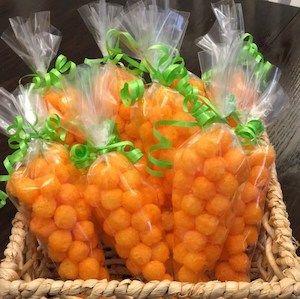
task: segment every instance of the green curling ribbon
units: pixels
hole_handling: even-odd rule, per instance
[[[33,86],[36,88],[43,88],[52,86],[59,87],[60,87],[61,81],[61,75],[66,73],[68,72],[69,73],[73,72],[76,68],[76,64],[73,62],[68,60],[64,55],[60,54],[56,59],[54,68],[49,71],[48,73],[44,74],[37,72],[34,76],[32,80]]]
[[[211,81],[213,76],[213,72],[211,68],[210,70],[207,71],[202,74],[201,79],[207,86]]]
[[[36,129],[35,126],[24,122],[23,117],[19,115],[20,116],[16,116],[14,122],[7,128],[7,132],[10,136],[8,140],[8,144],[10,148],[16,150],[11,154],[4,159],[3,164],[8,174],[6,175],[0,175],[0,181],[8,181],[13,171],[16,164],[23,161],[28,151],[29,143],[33,140],[39,139],[47,141],[63,141],[65,137],[65,131],[61,127],[60,117],[57,114],[53,117],[48,117],[43,128],[40,130]],[[2,207],[7,197],[7,194],[1,191],[0,196],[0,207]],[[61,133],[56,131],[61,128]]]
[[[138,79],[134,80],[126,82],[120,92],[120,94],[122,101],[126,107],[130,107],[130,106],[134,105],[134,103],[142,97],[144,93],[144,82],[141,80],[143,79]]]
[[[244,124],[239,124],[235,129],[235,131],[236,135],[240,137],[246,141],[246,143],[252,143],[256,144],[257,143],[259,138],[264,131],[264,126],[261,120],[259,119],[253,119]]]

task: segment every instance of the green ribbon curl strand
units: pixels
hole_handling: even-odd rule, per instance
[[[9,135],[8,142],[9,148],[16,150],[4,159],[3,164],[8,174],[6,175],[0,175],[0,181],[8,181],[10,177],[14,170],[15,165],[20,162],[22,162],[28,152],[29,144],[32,140],[36,140],[39,139],[47,141],[64,141],[66,134],[65,130],[61,128],[61,123],[59,115],[49,116],[46,120],[44,126],[41,130],[36,129],[35,126],[25,122],[21,115],[16,116],[14,122],[7,128],[7,132]],[[7,194],[2,191],[0,193],[0,208],[4,206],[7,198]],[[56,131],[61,130],[61,133]]]
[[[38,72],[33,76],[32,83],[35,88],[43,88],[52,86],[60,88],[61,84],[61,78],[62,74],[69,73],[73,73],[76,68],[76,64],[73,62],[68,60],[67,57],[62,54],[60,54],[56,59],[54,68],[51,69],[48,73],[44,74]]]
[[[137,80],[133,80],[126,82],[120,92],[120,94],[123,104],[127,107],[134,105],[134,103],[142,97],[144,93],[144,82],[141,80],[143,79],[135,79]]]
[[[264,131],[265,129],[263,124],[261,120],[259,119],[253,119],[244,124],[240,124],[235,128],[235,132],[237,136],[241,137],[247,143],[257,144],[259,138]]]

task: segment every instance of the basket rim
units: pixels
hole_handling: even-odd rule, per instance
[[[198,298],[205,296],[212,298],[244,298],[250,296],[258,298],[266,295],[270,298],[281,296],[288,298],[300,297],[300,267],[299,258],[296,254],[296,246],[292,234],[279,182],[278,183],[276,170],[274,165],[271,175],[271,180],[267,196],[267,210],[263,218],[262,223],[267,235],[265,246],[265,254],[269,265],[273,272],[273,277],[269,283],[260,278],[249,282],[235,282],[231,281],[223,282],[218,281],[200,282],[196,284],[173,281],[152,281],[145,283],[138,280],[125,279],[121,281],[115,280],[100,280],[92,279],[84,281],[83,280],[65,281],[46,278],[39,278],[29,281],[21,280],[18,275],[23,259],[24,242],[27,228],[24,215],[19,211],[12,222],[13,226],[11,232],[10,241],[4,253],[5,257],[0,265],[0,295],[15,298],[19,296],[23,298],[38,296],[71,295],[86,294],[92,298],[102,296],[131,296],[135,298],[142,298],[168,296],[193,297]]]

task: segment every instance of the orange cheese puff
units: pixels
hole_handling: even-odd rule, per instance
[[[208,201],[205,207],[208,212],[212,215],[217,216],[222,216],[228,212],[231,206],[231,203],[229,198],[220,194],[217,194],[217,195],[211,198],[211,200],[208,200]]]
[[[188,252],[188,251],[183,243],[182,243],[175,245],[175,247],[173,249],[173,257],[175,261],[181,264],[183,263],[184,259]]]
[[[198,277],[196,273],[192,271],[188,268],[184,266],[182,266],[177,273],[177,279],[182,282],[197,283],[198,281]]]
[[[87,244],[81,241],[75,241],[77,240],[73,241],[69,248],[68,252],[68,256],[71,261],[75,263],[77,263],[88,257],[89,253],[89,248]]]
[[[67,256],[66,252],[61,252],[55,251],[49,248],[48,249],[48,255],[51,260],[57,263],[60,263],[67,258]]]
[[[139,242],[139,235],[138,231],[137,231],[131,227],[129,227],[116,233],[115,238],[116,242],[118,245],[126,247],[131,248],[138,244]]]
[[[100,273],[100,265],[98,261],[94,258],[91,257],[87,257],[78,264],[78,270],[80,279],[86,280],[89,279],[95,279],[99,277]]]
[[[228,252],[230,254],[236,254],[244,252],[247,246],[247,244],[245,238],[243,234],[239,234],[241,235],[229,235],[225,243],[225,248]]]
[[[125,210],[129,212],[130,213],[134,213],[141,209],[142,208],[145,194],[142,194],[140,191],[136,190],[131,190],[124,192],[122,195],[121,203]]]
[[[204,213],[204,214],[199,215],[195,220],[195,226],[197,230],[198,231],[206,236],[211,235],[215,233],[218,227],[219,222],[218,218],[212,215]]]
[[[54,251],[62,252],[66,252],[69,248],[72,242],[72,236],[70,232],[66,230],[55,230],[55,231],[51,233],[48,239],[48,247]]]
[[[249,182],[246,182],[241,192],[241,199],[246,203],[253,201],[257,201],[260,195],[259,189],[255,186]]]
[[[195,222],[194,217],[192,217],[184,212],[185,211],[178,211],[174,212],[174,227],[175,229],[178,228],[193,229],[195,226]]]
[[[149,246],[151,246],[157,243],[162,239],[162,234],[163,236],[162,230],[158,227],[154,225],[152,225],[150,229],[148,231],[140,233],[140,237],[143,243]]]
[[[216,245],[208,245],[205,250],[205,254],[208,266],[212,264],[213,265],[214,265],[216,261],[220,258],[222,252],[222,248],[220,246]]]
[[[128,247],[121,246],[117,244],[113,245],[115,246],[117,253],[121,258],[127,259],[129,257],[131,250],[131,248],[126,248]]]
[[[67,183],[68,184],[62,184],[58,194],[57,197],[60,203],[68,205],[72,205],[80,198],[80,194],[78,190],[75,185]]]
[[[224,262],[222,262],[216,265],[215,272],[216,278],[221,281],[234,281],[236,280],[237,274],[230,265],[231,264]]]
[[[174,226],[174,222],[173,213],[168,211],[164,211],[163,213],[162,211],[162,226],[165,232],[166,231],[172,231]]]
[[[87,241],[92,239],[95,233],[94,224],[90,221],[80,221],[76,223],[72,231],[74,236],[75,240],[82,241]]]
[[[256,166],[263,166],[267,167],[267,168],[271,166],[275,160],[275,152],[273,148],[274,147],[268,146],[270,147],[266,150],[267,149],[257,149],[250,154],[249,158],[249,162],[251,167]]]
[[[63,145],[59,144],[51,144],[43,154],[44,157],[47,162],[53,164],[67,163],[69,160],[69,153],[68,151]]]
[[[37,237],[42,239],[43,240],[47,240],[47,239],[51,234],[53,232],[58,229],[57,228],[57,227],[52,219],[46,218],[40,218],[36,216],[33,216],[30,221],[30,229]]]
[[[219,225],[216,230],[214,234],[210,236],[209,237],[210,242],[213,244],[220,245],[224,244],[224,242],[226,238],[228,232],[228,228],[222,225]]]
[[[104,264],[105,260],[105,258],[104,254],[102,250],[98,248],[93,248],[95,249],[92,249],[89,255],[91,257],[95,258],[100,264]]]
[[[203,253],[197,253],[189,252],[184,258],[183,265],[192,271],[196,273],[201,272],[205,270],[207,266],[207,262],[206,257]]]
[[[141,273],[141,268],[137,265],[130,259],[127,259],[126,262],[126,267],[132,274],[137,276],[138,275]]]
[[[45,218],[50,218],[53,216],[57,206],[56,201],[52,198],[48,198],[43,196],[39,196],[35,201],[32,206],[32,210],[34,214],[38,217]]]
[[[110,228],[116,231],[118,231],[124,229],[125,229],[130,226],[131,220],[131,216],[125,209],[121,208],[120,208],[116,210],[112,212],[111,212],[107,219],[107,223]]]
[[[205,205],[204,201],[201,200],[195,196],[191,194],[188,194],[183,197],[181,201],[181,208],[184,212],[193,216],[196,216],[200,214],[204,209]]]
[[[230,232],[228,232],[232,235],[235,235],[243,233],[245,228],[245,223],[243,217],[235,217],[233,220],[230,230]]]
[[[258,187],[258,188],[262,188],[266,186],[268,184],[269,178],[269,173],[268,169],[262,166],[255,166],[251,168],[249,178],[249,182]]]
[[[62,279],[74,280],[78,278],[78,266],[70,260],[68,259],[64,259],[60,265],[59,264],[58,273]]]
[[[241,253],[239,254],[230,256],[229,261],[229,263],[234,270],[238,272],[248,272],[250,268],[250,263],[249,258],[246,253]]]
[[[174,246],[174,237],[173,233],[169,233],[165,235],[165,239],[168,246],[169,250],[173,250]]]
[[[146,264],[150,261],[152,254],[151,248],[147,246],[142,243],[139,243],[130,250],[130,252],[129,256],[130,260],[140,267]]]
[[[251,224],[254,225],[260,222],[262,218],[263,214],[262,210],[261,209],[257,204],[258,203],[253,202],[246,205],[246,208],[243,216],[244,218],[245,223],[251,225]]]
[[[202,176],[200,176],[195,179],[192,186],[192,190],[195,196],[202,200],[206,200],[210,199],[214,197],[216,193],[215,185],[206,178]]]
[[[246,226],[244,232],[244,234],[247,244],[251,246],[251,245],[255,245],[258,239],[258,228],[255,226]]]
[[[143,268],[142,272],[145,279],[149,281],[154,280],[162,280],[164,276],[166,273],[166,269],[163,263],[158,261],[150,261],[150,262],[146,264]]]
[[[206,178],[212,182],[221,180],[225,174],[225,159],[224,159],[221,157],[211,157],[213,158],[206,159],[204,163],[203,169],[203,173]]]
[[[56,195],[59,191],[61,186],[58,179],[57,178],[54,174],[49,174],[45,175],[35,179],[35,181],[39,188],[42,195],[46,197],[52,197]]]
[[[207,238],[202,234],[197,231],[190,231],[186,232],[183,238],[183,243],[186,249],[190,251],[194,251],[196,252],[202,250],[205,246],[207,242]]]
[[[18,179],[13,181],[13,188],[15,191],[16,195],[19,200],[27,205],[31,206],[37,197],[39,196],[40,192],[39,188],[35,181],[27,177],[19,177]]]
[[[91,209],[87,203],[86,204],[85,200],[81,199],[81,200],[76,201],[73,206],[76,212],[76,218],[79,220],[87,220],[91,219]]]
[[[120,207],[121,207],[122,201],[122,197],[123,193],[121,189],[109,189],[111,190],[102,191],[101,196],[101,203],[103,208],[110,211],[115,210]]]
[[[44,175],[48,174],[49,170],[49,166],[47,162],[44,158],[40,157],[37,157],[28,163],[26,167],[30,178],[33,179],[37,178]]]
[[[165,242],[161,242],[153,246],[152,249],[152,255],[151,259],[154,260],[160,261],[164,263],[168,260],[170,256],[170,252],[168,247],[166,243]]]
[[[94,184],[89,184],[91,185],[87,185],[84,193],[84,197],[87,203],[92,207],[99,207],[101,204],[101,193],[100,188],[99,186]]]
[[[72,229],[75,224],[77,220],[76,212],[74,208],[70,206],[66,205],[60,205],[56,210],[54,215],[54,219],[56,226],[62,229]]]

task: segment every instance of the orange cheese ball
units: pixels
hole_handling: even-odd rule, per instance
[[[229,263],[223,262],[221,262],[216,266],[215,273],[217,279],[221,281],[235,281],[236,279],[237,274],[232,268]]]
[[[54,143],[43,153],[45,160],[49,163],[57,164],[62,163],[66,163],[68,160],[69,162],[69,153],[68,151],[63,145],[59,144],[54,144]]]
[[[86,204],[85,200],[79,200],[75,202],[73,208],[74,208],[76,212],[76,216],[79,221],[83,220],[87,220],[91,219],[91,209],[87,203]]]
[[[47,162],[44,158],[40,157],[37,157],[37,158],[29,162],[26,167],[30,178],[33,179],[37,178],[44,175],[48,174],[49,170],[49,166]]]
[[[60,183],[64,184],[72,181],[72,172],[71,167],[68,165],[61,164],[57,164],[54,166],[55,172],[55,174],[58,179]],[[74,175],[75,173],[75,172],[73,173]]]
[[[193,178],[187,175],[181,170],[177,170],[175,173],[173,183],[174,188],[175,188],[181,191],[185,191],[186,192],[190,190],[191,186],[192,183],[193,185]]]
[[[246,250],[247,244],[245,238],[246,237],[242,234],[238,234],[240,235],[229,235],[225,243],[225,248],[228,252],[230,254],[236,254],[244,252]]]
[[[101,194],[101,203],[103,207],[107,210],[111,210],[109,211],[115,210],[121,206],[122,197],[123,193],[121,189],[110,189],[112,190],[103,191]]]
[[[180,243],[176,245],[175,246],[173,249],[173,257],[175,261],[181,264],[183,264],[184,259],[188,252],[188,251],[183,243]]]
[[[102,267],[100,267],[99,272],[98,279],[100,280],[104,279],[109,280],[109,274],[106,268]]]
[[[142,243],[139,243],[130,250],[130,252],[129,256],[130,260],[140,267],[148,263],[151,259],[152,252],[150,247],[147,246]]]
[[[237,190],[238,186],[238,182],[236,178],[231,174],[230,173],[226,173],[221,180],[217,182],[217,191],[223,195],[228,196],[230,197],[234,195]]]
[[[142,210],[133,214],[131,219],[131,223],[133,228],[140,232],[144,232],[150,230],[151,228],[151,223],[150,216],[143,210]]]
[[[215,245],[208,245],[205,249],[205,254],[208,265],[213,264],[220,258],[222,250],[221,246]]]
[[[175,229],[178,228],[193,229],[195,226],[195,222],[194,218],[187,214],[183,211],[177,211],[175,212],[174,213],[174,225]]]
[[[274,149],[271,147],[269,147],[268,151],[259,149],[255,151],[252,153],[251,154],[249,158],[249,162],[252,167],[255,166],[262,166],[269,167],[274,163],[275,159],[275,154],[276,156]]]
[[[229,234],[230,233],[231,235],[235,235],[243,233],[245,228],[245,223],[243,217],[235,217],[233,221],[231,226]]]
[[[162,211],[162,215],[161,219],[162,223],[162,228],[163,226],[164,231],[172,231],[174,226],[174,222],[173,213],[168,211],[164,211],[163,213]]]
[[[196,283],[198,282],[198,278],[197,274],[192,271],[188,268],[184,266],[182,266],[179,270],[177,274],[177,279],[182,282]]]
[[[246,205],[246,207],[243,217],[244,215],[244,219],[245,223],[251,225],[259,223],[261,221],[263,214],[262,210],[258,204],[254,202]]]
[[[72,229],[74,226],[77,220],[76,212],[74,208],[68,205],[60,205],[56,210],[54,215],[54,219],[56,226],[62,229]]]
[[[164,263],[165,262],[169,259],[170,255],[170,252],[168,246],[165,242],[161,242],[153,246],[152,249],[152,254],[151,259],[154,260],[160,261]]]
[[[142,273],[145,279],[149,281],[154,280],[162,280],[164,276],[166,273],[166,269],[163,263],[158,261],[151,261],[145,265],[142,270]]]
[[[54,251],[49,248],[48,249],[48,255],[51,260],[57,263],[59,263],[63,261],[63,260],[67,258],[67,256],[66,252],[62,252]]]
[[[70,232],[66,230],[55,230],[49,235],[48,242],[48,247],[54,251],[63,252],[67,252],[72,242],[72,236]]]
[[[148,246],[151,246],[159,242],[162,238],[162,232],[160,228],[154,225],[148,230],[149,231],[143,232],[140,235],[142,242]]]
[[[137,231],[131,227],[129,227],[116,233],[115,238],[115,240],[118,245],[126,247],[131,248],[138,244],[139,242],[139,235],[138,231]]]
[[[213,136],[208,133],[200,137],[195,144],[195,147],[198,154],[205,159],[207,158],[211,158],[220,154],[220,146],[217,139],[213,138],[215,137]]]
[[[89,184],[91,185],[87,185],[87,186],[84,193],[84,198],[87,203],[92,207],[94,207],[96,208],[101,206],[101,192],[99,187],[97,186],[99,185]]]
[[[100,265],[96,258],[91,257],[87,257],[78,264],[78,267],[79,277],[84,280],[91,279],[95,279],[99,277],[100,271]]]
[[[73,205],[80,197],[80,194],[77,189],[75,185],[67,183],[68,184],[62,184],[60,190],[58,194],[58,200],[63,204],[69,205]]]
[[[61,185],[58,180],[56,176],[53,174],[49,174],[45,175],[35,179],[35,181],[39,188],[42,195],[46,197],[51,197],[58,193],[61,187]]]
[[[203,168],[204,160],[193,148],[186,148],[181,152],[179,152],[175,158],[175,165],[180,165],[180,167],[185,173],[189,175],[193,175],[197,172],[201,172]]]
[[[132,261],[133,260],[127,259],[125,264],[127,269],[131,272],[130,273],[137,276],[138,275],[141,273],[141,268]]]
[[[208,201],[205,207],[209,214],[216,216],[222,216],[228,212],[231,206],[231,203],[228,197],[226,197],[220,194],[217,194],[217,195],[211,198],[212,199]]]
[[[204,271],[207,266],[207,262],[206,257],[203,253],[195,253],[189,252],[184,258],[183,264],[190,270],[196,273],[202,271]]]
[[[229,230],[225,227],[221,225],[219,225],[216,230],[214,234],[209,237],[210,242],[217,245],[222,245],[224,242],[226,238],[228,231]]]
[[[146,214],[147,215],[148,215],[151,222],[152,223],[156,223],[161,220],[161,211],[157,205],[153,204],[146,204],[142,209]]]
[[[249,246],[254,245],[255,245],[258,239],[258,228],[255,226],[246,226],[244,231],[244,235],[247,243]]]
[[[218,227],[219,221],[215,216],[208,214],[200,214],[195,220],[195,226],[197,230],[198,231],[204,235],[208,236],[214,234],[216,231]]]
[[[123,190],[126,191],[129,189],[138,189],[142,183],[140,174],[139,173],[136,169],[130,169],[125,172],[121,174],[120,179],[120,185]]]
[[[32,206],[32,210],[34,214],[38,217],[45,218],[50,218],[53,216],[56,209],[56,201],[52,198],[48,198],[43,196],[39,196],[35,201]]]
[[[107,219],[107,225],[112,229],[116,231],[122,230],[125,229],[130,226],[131,222],[131,216],[125,209],[121,208],[118,209],[110,213],[109,217]]]
[[[234,208],[236,216],[243,216],[246,206],[246,204],[240,199],[239,199],[235,202],[235,206]]]
[[[118,185],[120,181],[120,175],[119,170],[118,170],[110,165],[111,166],[107,166],[99,173],[97,173],[98,179],[97,184],[103,189],[108,189],[117,188]]]
[[[173,233],[169,233],[165,235],[165,239],[168,246],[169,250],[173,250],[174,246],[174,237]]]
[[[193,194],[197,197],[202,200],[206,200],[210,199],[214,197],[216,193],[215,185],[206,178],[202,176],[201,176],[197,178],[196,178],[192,186]]]
[[[255,167],[251,168],[249,178],[249,182],[258,187],[258,188],[262,188],[266,186],[268,184],[269,180],[269,172],[267,168],[260,166],[253,166]]]
[[[61,278],[70,280],[74,280],[78,278],[78,266],[70,260],[68,259],[64,259],[58,268],[58,273]]]
[[[119,244],[114,244],[115,247],[118,255],[122,258],[126,259],[128,258],[130,254],[131,248],[128,248],[123,246],[117,245]]]
[[[232,148],[228,150],[224,156],[227,171],[228,171],[232,174],[237,174],[240,169],[245,167],[244,165],[246,162],[246,157],[242,150],[238,148]]]
[[[221,157],[212,157],[214,158],[207,159],[205,160],[203,168],[203,173],[206,178],[212,182],[221,180],[225,174],[225,160]]]
[[[87,241],[92,239],[95,234],[94,224],[90,221],[80,221],[76,223],[72,231],[74,236],[75,240],[82,241]]]
[[[241,199],[246,203],[253,201],[257,201],[259,198],[260,193],[258,188],[249,182],[246,182],[241,193]]]
[[[122,200],[121,198],[122,206],[123,208],[130,213],[134,213],[141,209],[141,208],[143,205],[143,195],[140,191],[136,190],[131,190],[124,192],[122,195]]]
[[[47,218],[41,218],[34,216],[31,218],[30,225],[30,229],[37,237],[42,239],[47,240],[50,234],[56,230],[57,230],[57,227],[52,219]]]
[[[89,255],[91,257],[95,258],[100,264],[104,264],[105,260],[105,258],[104,254],[102,250],[98,248],[93,248],[95,249],[92,249]]]
[[[230,256],[229,261],[230,266],[236,271],[239,272],[245,272],[249,271],[250,267],[250,261],[248,256],[244,253],[240,253],[240,254]]]
[[[204,202],[193,195],[192,194],[188,194],[183,197],[181,203],[181,209],[187,214],[189,214],[193,216],[197,216],[198,215],[203,211],[204,207]]]
[[[68,252],[68,256],[71,261],[75,263],[77,263],[88,257],[89,253],[89,248],[87,244],[81,241],[75,241],[77,240],[73,241],[69,248]]]
[[[207,242],[207,238],[202,234],[197,231],[189,231],[187,232],[186,232],[183,238],[183,243],[186,249],[190,251],[194,251],[196,252],[201,250],[204,249],[205,246]]]
[[[13,188],[19,200],[27,205],[31,206],[37,197],[39,196],[40,192],[39,188],[35,181],[29,178],[25,177],[21,177],[17,179],[19,180],[15,180],[13,184]]]

